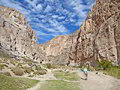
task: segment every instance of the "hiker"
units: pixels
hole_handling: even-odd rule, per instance
[[[86,67],[83,69],[83,71],[85,76],[85,80],[87,80],[88,76],[88,71]]]

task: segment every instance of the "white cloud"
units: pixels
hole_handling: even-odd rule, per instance
[[[65,19],[65,17],[64,16],[60,16],[60,17],[57,18],[59,19]]]
[[[51,33],[53,34],[48,34],[41,31],[36,31],[36,35],[39,36],[51,36],[55,37],[59,34],[55,34]]]
[[[36,7],[37,12],[38,11],[42,11],[43,9],[42,5],[40,4],[39,3]]]
[[[60,16],[56,15],[53,15],[52,18],[58,18]]]
[[[47,13],[52,11],[53,10],[51,6],[49,5],[48,4],[44,12]]]
[[[36,7],[36,2],[38,1],[34,0],[24,0],[27,2],[33,7]]]

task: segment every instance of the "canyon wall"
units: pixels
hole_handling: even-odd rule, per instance
[[[40,62],[44,60],[45,60],[44,53],[43,55],[40,49],[39,45],[36,44],[36,32],[32,30],[32,28],[28,25],[28,21],[26,19],[25,21],[24,15],[14,9],[6,7],[0,6],[0,48],[7,51],[8,52],[12,54],[13,54],[14,57],[18,58],[22,57],[27,58],[29,58],[36,61]]]
[[[96,5],[93,6],[91,15],[88,15],[88,17],[85,21],[83,26],[80,29],[80,31],[78,35],[76,46],[75,55],[74,59],[76,62],[77,63],[83,63],[88,62],[88,61],[92,63],[96,60],[107,60],[111,61],[116,64],[120,63],[120,1],[118,0],[96,0]]]

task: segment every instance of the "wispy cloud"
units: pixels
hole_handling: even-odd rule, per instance
[[[33,30],[34,28],[37,32],[37,35],[43,38],[42,40],[42,42],[47,41],[53,37],[58,36],[56,35],[66,34],[75,31],[75,29],[79,29],[78,28],[83,21],[87,14],[88,10],[90,10],[92,8],[92,4],[96,1],[94,0],[0,0],[0,5],[9,6],[7,7],[16,8],[18,11],[19,9],[21,13],[25,14],[25,17],[27,17],[29,22],[30,25],[31,23]],[[45,38],[44,39],[43,37],[47,37]]]

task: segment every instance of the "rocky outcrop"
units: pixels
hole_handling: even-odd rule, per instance
[[[19,57],[17,58],[22,57],[29,58],[34,60],[40,62],[44,60],[45,60],[44,54],[42,54],[41,50],[39,46],[39,45],[36,44],[36,32],[32,30],[32,28],[28,25],[28,21],[24,19],[24,15],[14,9],[6,7],[0,6],[0,48],[4,49],[10,53],[11,53],[15,56],[13,57]]]

